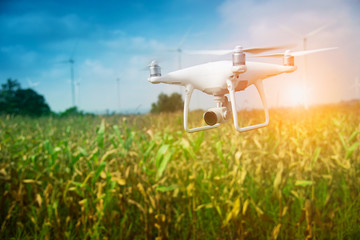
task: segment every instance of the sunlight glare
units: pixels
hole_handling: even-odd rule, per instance
[[[303,86],[297,85],[293,85],[289,92],[289,99],[291,99],[291,105],[294,106],[304,105],[304,102],[306,98],[306,92]]]

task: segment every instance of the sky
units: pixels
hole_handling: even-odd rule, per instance
[[[67,61],[71,58],[74,60],[75,102],[77,107],[83,111],[96,113],[113,112],[148,112],[160,93],[185,92],[181,87],[162,84],[153,85],[147,81],[149,73],[145,68],[154,59],[158,59],[163,74],[179,69],[178,53],[173,51],[179,47],[184,50],[209,49],[231,49],[238,45],[245,47],[259,47],[286,44],[295,44],[294,51],[303,49],[301,37],[318,28],[327,25],[322,31],[308,38],[307,48],[311,49],[336,46],[337,50],[307,56],[307,66],[308,75],[306,92],[302,84],[302,77],[304,66],[302,57],[294,59],[299,69],[294,73],[273,77],[263,82],[270,107],[299,105],[305,93],[310,104],[331,103],[359,98],[355,84],[360,72],[360,0],[305,0],[301,1],[285,0],[213,0],[103,1],[77,1],[1,0],[0,5],[0,83],[4,83],[8,78],[17,79],[23,88],[31,87],[44,96],[51,109],[57,113],[72,106],[70,65]],[[245,91],[237,94],[238,108],[249,108],[262,106],[255,89],[252,85]],[[223,60],[231,60],[231,55],[218,57],[187,55],[183,53],[181,57],[181,67],[188,67],[210,61]],[[190,109],[205,109],[214,105],[212,97],[196,91]],[[248,61],[261,61],[282,64],[280,59],[248,59]]]

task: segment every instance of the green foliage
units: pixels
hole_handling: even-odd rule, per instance
[[[84,115],[84,114],[81,110],[80,112],[76,106],[72,106],[74,107],[71,107],[67,109],[63,112],[60,113],[60,116],[63,117],[79,116]]]
[[[169,96],[163,93],[159,94],[157,103],[154,103],[152,104],[151,113],[171,112],[173,112],[178,111],[183,109],[183,105],[184,103],[182,99],[181,94],[177,93],[173,93]]]
[[[324,107],[300,111],[288,109],[271,111],[272,121],[267,128],[240,134],[236,133],[230,121],[216,130],[190,134],[184,132],[181,120],[182,113],[166,113],[159,115],[151,115],[124,117],[114,116],[75,116],[63,118],[45,117],[37,119],[18,116],[0,116],[0,239],[358,239],[360,231],[360,145],[360,107]],[[244,125],[260,121],[264,114],[259,111],[240,112]],[[197,126],[202,123],[201,113],[190,112],[190,125]]]
[[[50,109],[42,95],[40,95],[31,89],[21,89],[20,84],[16,80],[8,79],[6,84],[2,84],[2,88],[0,92],[0,114],[9,114],[20,115],[35,116],[50,115]]]

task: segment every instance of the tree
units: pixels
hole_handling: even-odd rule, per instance
[[[183,107],[184,101],[183,103],[182,96],[178,93],[173,93],[169,96],[163,93],[160,93],[158,97],[158,99],[157,103],[154,103],[152,104],[151,113],[170,112],[178,111],[182,109]]]
[[[84,113],[83,112],[78,110],[76,106],[72,107],[71,107],[65,110],[64,112],[60,113],[61,118],[62,117],[77,116],[84,115]]]
[[[7,81],[7,83],[1,85],[2,87],[0,94],[0,113],[9,113],[14,109],[16,104],[15,103],[13,100],[15,99],[15,94],[20,88],[20,84],[16,81],[18,80],[13,80],[9,78]]]
[[[13,80],[9,78],[5,84],[2,84],[2,88],[0,92],[0,113],[7,114],[25,115],[32,116],[38,116],[50,114],[50,108],[42,95],[40,95],[31,89],[21,89],[21,87],[17,80]]]

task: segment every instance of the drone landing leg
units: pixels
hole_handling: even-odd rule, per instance
[[[188,118],[189,106],[192,94],[194,89],[192,85],[187,85],[185,90],[185,94],[184,113],[184,128],[187,132],[191,133],[199,131],[206,130],[218,127],[220,125],[219,123],[212,126],[205,126],[189,129],[188,126]]]
[[[262,80],[255,81],[255,85],[258,91],[261,98],[264,109],[266,119],[264,123],[254,125],[241,128],[239,127],[238,118],[236,107],[235,96],[235,89],[234,82],[228,79],[227,84],[228,88],[231,102],[233,116],[234,126],[236,130],[240,132],[244,132],[256,129],[267,126],[269,123],[269,116],[267,104],[263,87]]]

